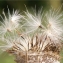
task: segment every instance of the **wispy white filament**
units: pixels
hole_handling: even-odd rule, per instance
[[[24,18],[26,23],[23,24],[25,24],[24,27],[26,27],[26,33],[30,33],[35,31],[41,27],[43,26],[42,23],[43,17],[42,10],[38,12],[35,11],[34,14],[30,13],[27,9],[27,12],[25,12],[26,17]]]
[[[11,19],[12,22],[17,24],[23,16],[20,15],[19,11],[16,10],[15,12],[13,9],[13,14],[10,16],[12,16]]]
[[[6,51],[6,50],[9,50],[14,47],[16,48],[16,50],[19,50],[19,51],[28,51],[28,45],[30,41],[30,38],[27,37],[22,37],[16,34],[15,33],[11,35],[9,35],[10,36],[2,39],[0,38],[1,41],[6,44],[0,46],[0,48],[1,50]],[[15,34],[15,35],[14,35]]]
[[[63,13],[58,10],[50,10],[45,14],[46,18],[45,22],[46,24],[46,29],[44,31],[45,35],[51,39],[52,40],[56,42],[56,40],[63,40],[63,34],[62,36],[63,32],[63,28],[62,23],[63,23],[63,19],[62,16],[63,18]]]
[[[5,51],[13,47],[14,44],[13,44],[11,40],[7,39],[6,39],[3,37],[4,38],[0,38],[0,39],[3,44],[4,45],[0,45],[0,49],[3,51]]]
[[[17,11],[13,11],[13,13],[11,15],[9,10],[8,9],[8,18],[5,14],[3,10],[4,19],[2,16],[3,23],[2,21],[1,23],[0,30],[0,34],[4,34],[3,35],[8,31],[12,32],[14,30],[19,26],[19,22],[22,17],[19,12],[20,11],[15,10]]]

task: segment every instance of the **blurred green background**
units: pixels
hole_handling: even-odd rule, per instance
[[[27,9],[34,8],[35,8],[36,5],[36,10],[40,9],[42,6],[44,11],[44,8],[46,10],[52,6],[52,7],[56,9],[62,5],[63,1],[61,0],[0,0],[0,13],[1,15],[4,9],[5,13],[7,13],[8,9],[9,8],[12,13],[12,11],[13,9],[18,10],[21,12],[26,10],[26,8],[27,6]],[[6,53],[7,52],[2,52],[4,53],[0,54],[0,63],[15,63],[14,58],[15,57],[11,55]],[[61,63],[63,63],[63,59],[61,59]],[[60,55],[63,56],[63,55],[62,51]],[[26,7],[25,6],[26,4]],[[8,7],[8,8],[7,9],[7,7]],[[63,11],[63,8],[62,9]]]

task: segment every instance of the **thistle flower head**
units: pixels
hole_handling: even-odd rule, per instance
[[[61,42],[59,43],[60,40],[63,40],[62,38],[63,38],[62,34],[63,34],[62,28],[63,29],[62,25],[63,17],[62,19],[63,15],[62,13],[59,12],[61,11],[56,10],[58,11],[53,10],[49,10],[46,14],[44,12],[45,16],[43,14],[41,9],[39,12],[34,11],[36,12],[33,14],[27,11],[26,13],[25,11],[25,17],[21,16],[17,10],[15,12],[14,10],[12,14],[11,15],[9,9],[8,11],[8,16],[7,18],[5,14],[3,11],[4,18],[2,23],[1,21],[0,32],[0,40],[3,44],[4,45],[0,45],[0,49],[4,51],[8,51],[7,52],[12,54],[13,53],[16,57],[16,62],[18,63],[22,63],[20,62],[25,63],[31,63],[31,62],[35,63],[39,62],[38,63],[42,62],[40,63],[52,63],[50,62],[55,63],[59,63],[61,62],[57,61],[59,59],[59,55],[58,57],[61,47]],[[23,20],[20,24],[22,24],[22,26],[18,27],[19,26],[19,23],[22,17],[23,17]],[[22,33],[22,34],[20,33],[21,27],[24,29],[22,29],[25,33],[26,34]],[[27,35],[33,32],[35,33],[36,31],[36,34],[31,34],[33,35],[31,38],[31,35]],[[3,36],[1,38],[1,35],[5,35]],[[7,33],[10,32],[12,33]],[[17,30],[18,29],[20,30]]]
[[[1,22],[0,30],[0,34],[4,34],[3,35],[8,31],[12,32],[14,30],[19,26],[19,22],[22,17],[19,13],[20,12],[16,10],[15,12],[14,10],[12,14],[11,15],[9,10],[8,9],[8,18],[5,14],[3,10],[4,19],[1,15],[1,17],[3,21],[4,22]]]

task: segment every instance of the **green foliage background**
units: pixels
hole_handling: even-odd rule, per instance
[[[20,13],[21,11],[25,11],[26,10],[26,7],[29,9],[31,8],[35,8],[36,5],[36,10],[40,9],[43,6],[43,9],[47,10],[52,5],[50,4],[50,0],[0,0],[0,14],[2,14],[3,10],[5,11],[6,14],[8,10],[9,7],[11,13],[14,8],[15,10],[17,9],[17,10],[20,10]],[[4,53],[0,54],[0,63],[15,63],[15,61],[14,61],[14,56],[11,55],[6,53],[5,51]],[[60,5],[63,2],[62,0],[59,0],[59,1],[61,1]],[[61,59],[61,63],[63,63],[63,59]],[[58,3],[55,1],[55,6]],[[63,53],[61,52],[61,54],[60,55],[63,56]],[[26,7],[25,6],[26,5]],[[53,0],[52,0],[53,1]],[[57,1],[58,1],[58,0]]]

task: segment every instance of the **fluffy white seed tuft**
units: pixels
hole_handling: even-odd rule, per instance
[[[20,22],[22,17],[19,12],[19,11],[16,10],[15,12],[14,9],[12,14],[11,15],[9,10],[8,9],[8,18],[5,14],[3,10],[4,19],[1,15],[1,17],[3,21],[4,22],[1,22],[0,30],[0,34],[3,35],[8,31],[12,32],[14,30],[19,26],[19,20]]]
[[[59,10],[50,10],[45,14],[46,20],[45,21],[46,25],[46,29],[44,30],[44,34],[52,40],[52,41],[57,42],[58,42],[59,39],[59,41],[63,40],[63,29],[62,31],[63,27],[62,25],[63,21],[63,17],[62,19],[63,15],[61,11],[61,14]]]
[[[40,27],[41,29],[43,25],[42,24],[43,16],[42,12],[43,14],[42,10],[41,10],[37,12],[36,11],[32,13],[30,13],[27,9],[27,12],[25,12],[25,16],[26,15],[24,19],[25,19],[25,21],[24,25],[26,33],[31,33],[37,31]]]

